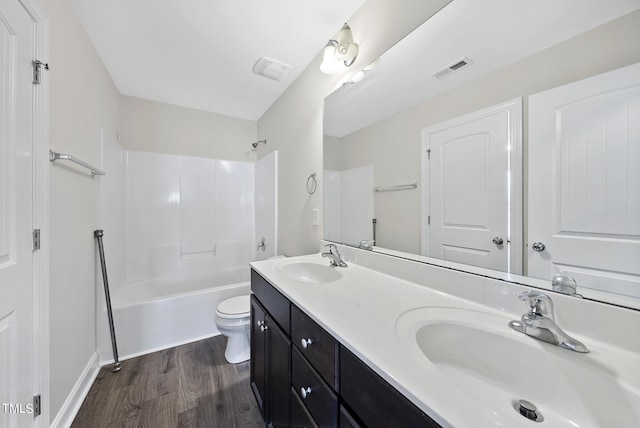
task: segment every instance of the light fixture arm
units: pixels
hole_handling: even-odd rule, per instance
[[[330,39],[324,48],[323,59],[320,69],[324,74],[334,74],[339,71],[342,67],[350,67],[355,61],[358,55],[359,46],[353,42],[353,37],[350,27],[345,23],[338,34],[338,39]]]

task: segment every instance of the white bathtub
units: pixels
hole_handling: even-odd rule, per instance
[[[244,268],[239,270],[227,271],[208,277],[185,280],[155,280],[126,283],[112,298],[113,313],[119,356],[121,360],[209,337],[219,334],[215,321],[215,311],[218,304],[228,298],[250,293],[250,269]],[[112,360],[112,353],[108,352],[101,360]],[[111,344],[104,344],[111,350]]]

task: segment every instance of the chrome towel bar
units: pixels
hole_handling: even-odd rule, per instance
[[[58,153],[51,150],[49,152],[49,159],[52,163],[57,160],[68,160],[90,170],[92,177],[99,175],[106,175],[106,172],[103,171],[81,160],[76,158],[73,155]]]
[[[412,182],[414,183],[391,186],[383,186],[375,187],[374,190],[376,192],[383,192],[392,191],[405,190],[416,189],[418,186],[416,182]]]

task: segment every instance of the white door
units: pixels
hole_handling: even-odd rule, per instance
[[[519,252],[521,241],[517,231],[510,226],[511,217],[516,218],[510,205],[511,199],[518,199],[520,193],[512,180],[518,175],[511,176],[512,169],[518,169],[518,162],[514,162],[511,156],[520,150],[513,150],[514,146],[519,147],[521,114],[521,99],[476,112],[423,130],[423,154],[426,158],[428,174],[423,172],[423,177],[428,176],[428,182],[423,184],[423,203],[430,218],[423,230],[423,252],[431,257],[519,274],[522,266],[517,257],[512,257],[511,248]]]
[[[530,96],[529,181],[529,212],[528,257],[529,275],[549,280],[558,269],[567,272],[577,279],[577,285],[640,297],[640,63]],[[533,243],[544,244],[544,251],[534,251]]]
[[[2,0],[0,12],[0,297],[0,404],[0,427],[30,426],[33,422],[32,405],[34,390],[34,338],[32,224],[33,171],[32,116],[33,109],[32,64],[34,57],[34,22],[18,0]]]

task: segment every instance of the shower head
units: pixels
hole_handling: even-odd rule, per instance
[[[260,143],[262,143],[266,144],[267,140],[265,139],[261,139],[263,140],[260,140],[256,142],[252,143],[252,147],[255,149],[257,148]]]

